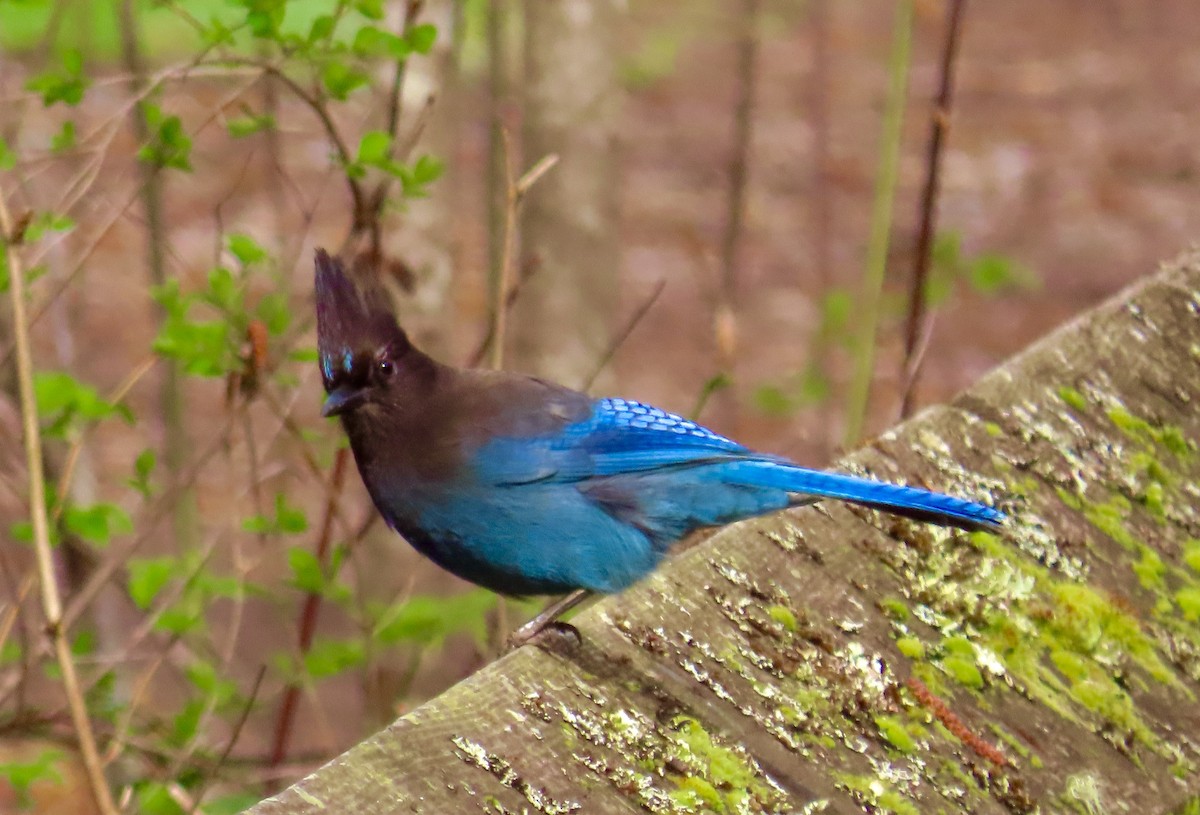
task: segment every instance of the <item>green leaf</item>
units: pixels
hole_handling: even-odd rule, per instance
[[[204,803],[201,809],[202,815],[238,815],[260,801],[260,796],[248,793],[232,793],[217,797],[210,801]]]
[[[97,503],[86,507],[71,506],[66,509],[63,516],[64,527],[72,534],[99,547],[107,546],[113,535],[126,534],[132,531],[133,525],[127,513],[119,507],[110,503]]]
[[[199,296],[180,293],[178,281],[171,281],[152,290],[152,295],[167,314],[152,345],[156,353],[180,361],[187,373],[202,376],[223,376],[237,364],[241,339],[230,320],[199,321],[190,319],[189,314],[192,305],[200,300]],[[205,294],[210,300],[212,294]]]
[[[781,416],[790,415],[794,410],[793,402],[790,396],[781,388],[775,385],[762,385],[753,393],[753,402],[758,410],[768,415]]]
[[[219,46],[233,46],[235,42],[233,29],[215,17],[210,16],[206,25],[201,33],[201,38],[206,50],[210,50]]]
[[[294,576],[292,582],[300,590],[316,594],[322,593],[325,583],[325,576],[316,555],[304,548],[298,546],[288,549],[288,562]]]
[[[365,650],[362,641],[318,639],[304,658],[305,669],[310,676],[318,680],[332,676],[362,664],[365,659]]]
[[[276,125],[275,117],[269,114],[252,114],[229,119],[226,124],[227,130],[231,137],[235,139],[245,138],[262,131],[275,129]]]
[[[245,234],[235,233],[227,237],[227,245],[230,252],[244,265],[250,265],[262,261],[268,257],[267,251],[253,238]]]
[[[821,302],[821,327],[822,337],[831,338],[844,334],[849,323],[854,306],[854,299],[851,293],[845,289],[835,288],[826,293]]]
[[[427,186],[439,177],[444,169],[444,163],[433,157],[423,154],[412,166],[397,165],[405,196],[412,198],[421,197],[428,195]]]
[[[274,519],[260,514],[244,520],[242,526],[244,530],[253,534],[296,534],[306,531],[308,527],[308,522],[303,510],[289,505],[283,493],[278,493],[276,497]]]
[[[164,783],[156,781],[144,781],[139,783],[136,797],[137,801],[136,811],[145,815],[185,815],[185,811],[173,798],[168,788]]]
[[[49,782],[55,785],[63,785],[63,778],[56,765],[64,758],[64,753],[55,749],[43,749],[33,761],[13,761],[0,763],[0,779],[4,779],[14,792],[19,807],[23,810],[32,808],[33,803],[30,793],[32,785],[39,782]]]
[[[128,565],[128,592],[135,605],[145,611],[168,583],[177,571],[177,562],[173,557],[163,557],[131,559]]]
[[[270,519],[264,515],[254,515],[242,521],[242,528],[245,532],[253,534],[268,534],[273,530],[273,525]]]
[[[228,313],[235,313],[241,311],[241,293],[239,283],[230,269],[218,267],[210,271],[208,278],[208,290],[205,294],[204,299],[220,309]]]
[[[931,251],[931,264],[956,272],[963,266],[962,254],[962,235],[954,230],[936,234]]]
[[[218,597],[239,598],[251,593],[261,596],[270,594],[262,590],[261,586],[235,576],[213,574],[206,570],[202,570],[194,577],[194,584],[196,588],[210,595]]]
[[[732,386],[734,380],[725,372],[719,372],[708,380],[704,384],[693,408],[688,415],[693,418],[697,417],[701,414],[709,399],[716,393]]]
[[[218,671],[216,665],[212,662],[198,657],[185,668],[185,674],[190,682],[202,693],[213,698],[218,705],[224,704],[237,696],[237,686],[232,680],[223,677]]]
[[[203,599],[197,592],[191,591],[184,593],[183,597],[161,611],[153,626],[158,630],[181,636],[204,627],[203,610],[204,610]]]
[[[150,291],[151,297],[171,316],[181,316],[186,313],[187,303],[185,296],[181,292],[179,281],[173,278],[158,286],[151,286]]]
[[[51,140],[51,150],[55,153],[61,153],[71,149],[76,145],[76,131],[74,122],[70,120],[66,120],[60,130]]]
[[[289,327],[291,320],[291,313],[286,294],[282,292],[273,292],[263,296],[255,310],[255,316],[263,322],[271,335],[280,335]]]
[[[17,662],[22,658],[23,650],[19,642],[11,638],[0,645],[0,666],[7,666]],[[3,772],[0,772],[1,777]]]
[[[397,60],[407,57],[411,49],[409,43],[397,35],[374,26],[367,25],[362,27],[357,33],[351,47],[356,55],[364,57],[390,57]]]
[[[154,351],[164,356],[178,360],[183,363],[185,372],[200,376],[223,376],[231,369],[231,358],[229,340],[230,325],[225,320],[197,322],[169,321],[165,321],[159,335],[152,345]]]
[[[956,280],[961,276],[964,266],[961,247],[961,235],[955,231],[936,234],[931,251],[931,263],[925,286],[924,296],[928,305],[934,307],[941,305],[949,298]]]
[[[86,656],[95,653],[97,642],[97,637],[95,631],[85,629],[76,634],[72,640],[70,648],[73,655],[78,656]]]
[[[984,295],[994,294],[1004,289],[1016,285],[1018,279],[1013,261],[1006,257],[994,254],[982,254],[971,265],[969,271],[969,280],[972,287],[977,291]]]
[[[413,182],[422,185],[427,185],[437,180],[443,174],[445,167],[444,162],[429,155],[421,155],[412,166],[411,173]]]
[[[360,142],[357,154],[357,161],[367,166],[381,166],[389,160],[388,154],[392,143],[392,138],[388,133],[381,131],[370,131],[363,136]]]
[[[332,35],[336,25],[335,19],[332,15],[327,14],[318,16],[312,23],[307,38],[307,43],[311,45],[319,41],[328,39]]]
[[[26,243],[33,243],[38,241],[48,232],[64,232],[72,230],[76,225],[75,221],[68,216],[56,213],[43,211],[36,214],[26,229],[25,236]],[[27,275],[27,282],[31,281],[45,272],[45,267],[37,269],[37,274],[32,270]]]
[[[238,0],[238,4],[247,9],[245,20],[246,25],[254,37],[266,39],[273,39],[278,36],[280,27],[285,17],[286,7],[286,0]]]
[[[183,709],[173,718],[169,740],[174,745],[181,746],[185,744],[196,735],[205,707],[204,700],[196,698],[192,698],[185,703]]]
[[[799,398],[802,403],[810,405],[822,403],[830,398],[832,393],[832,386],[827,375],[822,370],[819,365],[814,362],[809,364],[801,375],[799,390]]]
[[[46,435],[63,438],[77,421],[87,423],[101,420],[117,413],[117,407],[101,398],[95,389],[81,382],[65,372],[41,371],[36,373],[34,378],[35,394],[39,415],[46,424]]]
[[[495,606],[495,596],[486,591],[474,590],[456,596],[419,595],[391,604],[377,614],[379,619],[372,633],[373,638],[385,645],[408,643],[428,646],[437,644],[450,635],[460,632],[470,633],[478,642],[487,636],[487,613]]]
[[[326,64],[321,73],[322,81],[328,91],[335,99],[344,100],[355,90],[369,83],[369,77],[364,73],[338,61],[333,61]]]
[[[353,5],[354,9],[366,18],[374,20],[381,20],[384,16],[384,0],[354,0]]]
[[[412,51],[422,54],[428,54],[435,42],[437,37],[437,27],[431,24],[419,24],[411,28],[408,33],[407,38],[408,44]]]
[[[156,465],[156,455],[152,449],[146,449],[139,454],[135,460],[134,464],[135,476],[126,482],[145,497],[149,497],[152,490],[148,480]]]
[[[3,137],[0,137],[0,170],[7,170],[15,167],[17,158],[15,153],[11,149]],[[0,259],[3,259],[3,255],[0,255]]]
[[[300,508],[289,506],[284,495],[281,493],[276,496],[276,524],[279,531],[285,534],[297,534],[308,530],[308,523],[305,513]]]
[[[62,58],[61,69],[52,68],[29,79],[26,84],[26,89],[41,94],[44,107],[49,107],[59,102],[72,106],[78,105],[91,81],[84,75],[82,56],[79,50],[72,49],[63,53]]]
[[[175,115],[164,115],[159,105],[147,104],[144,108],[145,120],[151,132],[149,142],[140,148],[137,155],[141,161],[160,167],[191,171],[190,156],[193,141],[184,131],[180,118]]]

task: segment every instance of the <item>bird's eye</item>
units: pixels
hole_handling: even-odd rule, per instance
[[[379,372],[386,376],[389,376],[394,373],[394,364],[390,359],[384,358],[380,358],[377,362],[377,368]]]

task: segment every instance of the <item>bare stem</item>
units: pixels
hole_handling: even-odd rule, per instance
[[[336,455],[333,466],[323,519],[316,547],[316,558],[323,567],[328,563],[330,545],[332,540],[333,524],[349,458],[347,448],[340,448]],[[268,767],[275,767],[281,764],[286,756],[288,744],[299,700],[300,687],[293,683],[286,690],[277,713]],[[298,637],[298,647],[302,656],[309,652],[315,633],[321,602],[321,593],[309,591],[306,596],[300,618]]]
[[[507,177],[505,170],[507,136],[503,133],[502,106],[506,85],[506,54],[503,23],[503,0],[486,0],[486,35],[488,63],[487,70],[487,114],[488,128],[487,151],[488,158],[485,169],[485,203],[487,216],[488,284],[491,321],[494,325],[496,312],[507,306],[495,297],[501,290],[499,283],[502,263],[504,218],[504,207],[501,194],[501,186]]]
[[[717,311],[718,340],[721,368],[728,370],[732,365],[736,339],[734,305],[738,262],[744,237],[746,200],[759,46],[757,30],[760,0],[742,0],[737,22],[740,29],[737,46],[737,64],[735,72],[737,87],[733,119],[733,145],[729,168],[729,187],[726,203],[726,224],[721,253],[721,281]]]
[[[506,129],[502,129],[507,184],[503,246],[500,271],[493,300],[499,306],[494,310],[491,351],[489,360],[491,368],[499,370],[502,366],[508,309],[504,306],[512,277],[512,268],[515,251],[517,218],[524,198],[533,185],[558,163],[558,155],[551,154],[544,157],[518,179],[514,179],[513,161],[510,137]]]
[[[874,369],[875,350],[890,237],[893,202],[898,179],[898,167],[910,61],[914,0],[902,0],[897,7],[889,66],[890,82],[880,147],[880,165],[876,183],[860,313],[861,331],[856,340],[854,376],[849,397],[844,445],[848,448],[860,440],[865,426]]]
[[[916,386],[920,375],[922,338],[928,334],[924,329],[926,310],[925,294],[930,265],[940,179],[941,160],[945,137],[949,128],[953,102],[954,73],[961,29],[961,18],[966,4],[964,0],[951,0],[946,22],[940,66],[939,89],[931,116],[931,127],[926,160],[926,174],[920,205],[921,218],[909,296],[905,338],[905,350],[901,380],[904,384],[900,417],[907,418],[914,408]]]
[[[626,324],[613,338],[608,347],[600,357],[592,371],[584,381],[582,390],[589,391],[595,381],[633,331],[649,311],[664,291],[666,286],[666,278],[659,281],[651,293],[635,310]]]
[[[163,213],[163,169],[155,163],[139,161],[138,168],[141,178],[140,193],[146,226],[145,249],[151,284],[161,286],[166,280],[167,239]],[[174,484],[181,475],[189,448],[183,406],[179,368],[173,360],[166,360],[160,385],[159,402],[165,429],[165,462],[170,484]],[[139,44],[133,0],[122,0],[118,13],[123,60],[130,79],[131,93],[139,98],[130,110],[131,125],[137,144],[148,144],[151,140],[145,100],[139,95],[149,83]],[[195,499],[191,491],[184,491],[172,511],[172,519],[177,545],[185,548],[194,545],[196,532]],[[155,306],[155,323],[163,318],[162,308]]]
[[[817,274],[817,296],[823,300],[830,295],[834,286],[832,247],[834,188],[831,182],[829,89],[831,72],[830,39],[830,14],[833,0],[813,0],[810,6],[813,58],[809,97],[813,135],[812,196],[813,259]],[[822,377],[828,379],[831,369],[829,332],[820,330],[814,340],[811,354],[813,365]],[[829,428],[833,427],[831,399],[822,401],[817,425],[826,429],[818,438],[822,459],[827,458],[835,441]]]
[[[116,815],[117,811],[103,772],[85,702],[81,691],[63,621],[63,613],[54,571],[45,501],[45,486],[41,442],[33,383],[33,372],[25,300],[24,272],[17,251],[23,235],[16,234],[4,197],[0,194],[0,228],[9,270],[19,389],[29,484],[31,521],[41,596],[48,634],[52,639],[74,728],[76,733],[92,796],[98,810],[104,815]]]

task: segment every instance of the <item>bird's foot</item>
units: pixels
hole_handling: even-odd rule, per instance
[[[514,650],[526,644],[532,644],[547,651],[574,650],[582,645],[582,636],[578,629],[569,623],[556,620],[548,620],[536,627],[522,626],[508,638],[506,650]]]
[[[537,639],[541,639],[540,635],[544,632],[556,632],[560,635],[566,634],[574,639],[577,645],[583,641],[578,629],[571,625],[560,621],[557,618],[593,595],[583,590],[578,590],[553,602],[540,613],[515,631],[507,640],[507,650],[511,651]]]

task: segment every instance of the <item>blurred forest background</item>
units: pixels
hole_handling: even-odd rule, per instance
[[[438,571],[376,522],[336,425],[321,419],[311,295],[312,248],[339,250],[393,283],[404,326],[443,361],[508,366],[692,415],[750,445],[819,466],[921,405],[944,400],[1032,340],[1152,269],[1200,235],[1196,187],[1200,164],[1200,10],[1193,1],[726,0],[426,0],[0,0],[0,210],[5,238],[0,270],[0,811],[237,812],[495,657],[506,633],[535,603],[505,604]],[[31,482],[22,440],[21,379],[32,382],[41,434],[47,528],[30,517]],[[934,115],[941,88],[953,88],[952,115]],[[931,170],[940,177],[937,208],[923,202]],[[939,154],[930,151],[932,126],[950,122]],[[17,375],[27,334],[34,370]],[[55,593],[36,574],[55,574]]]

